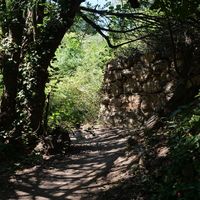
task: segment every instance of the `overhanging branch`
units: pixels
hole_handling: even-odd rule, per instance
[[[139,30],[140,29],[147,27],[146,25],[136,27],[131,29],[125,30],[118,30],[106,28],[101,27],[102,26],[96,25],[99,26],[99,28],[103,31],[115,33],[128,33]]]
[[[101,15],[114,16],[121,18],[138,19],[146,21],[146,22],[149,21],[158,23],[158,21],[163,19],[162,17],[147,15],[143,13],[125,13],[117,12],[113,12],[106,10],[100,10],[89,8],[88,8],[81,6],[80,9],[82,11],[88,12]]]
[[[108,36],[104,34],[100,28],[100,26],[96,24],[86,16],[84,14],[80,13],[80,15],[82,18],[84,20],[94,28],[107,42],[110,48],[116,48],[116,47],[114,44],[113,46]]]
[[[110,40],[109,36],[107,36],[107,35],[103,33],[103,31],[116,32],[120,32],[117,30],[112,30],[100,27],[100,26],[95,23],[85,15],[82,13],[80,13],[80,15],[84,21],[85,21],[93,27],[106,41],[109,47],[112,48],[117,48],[126,44],[127,44],[143,39],[149,36],[149,34],[147,35],[145,35],[141,37],[139,37],[135,39],[127,41],[128,42],[121,43],[117,45],[113,45]],[[120,33],[124,33],[122,30]],[[132,30],[128,30],[126,31],[130,31]],[[133,28],[132,31],[134,30]],[[137,28],[139,28],[138,26]]]

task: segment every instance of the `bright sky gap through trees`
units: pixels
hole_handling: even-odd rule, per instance
[[[108,1],[109,0],[86,0],[86,4],[87,2],[92,4],[93,5],[97,5],[98,4],[102,6],[106,4]],[[115,0],[110,0],[110,1],[112,4],[115,3]]]

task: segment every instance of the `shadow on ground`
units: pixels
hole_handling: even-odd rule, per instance
[[[69,156],[55,156],[44,161],[33,167],[16,171],[16,173],[8,178],[1,176],[1,184],[5,186],[4,191],[1,191],[0,198],[2,200],[49,200],[62,200],[66,199],[71,200],[82,200],[86,199],[91,200],[95,198],[104,191],[116,185],[128,175],[128,171],[134,161],[134,157],[130,158],[125,155],[126,143],[126,139],[123,132],[117,129],[95,129],[95,135],[86,139],[79,140],[75,140],[71,152]]]

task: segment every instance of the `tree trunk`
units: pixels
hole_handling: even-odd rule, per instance
[[[1,103],[1,112],[0,125],[3,130],[6,130],[10,128],[15,118],[16,114],[16,108],[15,110],[16,103],[17,85],[18,68],[16,67],[15,62],[14,64],[11,60],[10,63],[7,59],[7,62],[4,64],[2,72],[3,76],[3,82],[4,86],[2,98]]]
[[[5,26],[1,30],[6,30],[5,34],[5,38],[9,38],[10,44],[10,49],[5,49],[0,56],[0,64],[3,74],[4,91],[2,96],[0,120],[1,129],[6,130],[12,127],[13,122],[16,122],[14,126],[15,134],[13,138],[22,137],[27,139],[28,144],[32,138],[37,138],[37,135],[42,133],[43,129],[43,116],[45,104],[45,87],[48,80],[48,67],[60,43],[66,32],[72,25],[77,12],[79,11],[79,7],[82,0],[57,1],[55,5],[60,4],[58,11],[55,16],[49,16],[49,21],[44,20],[45,15],[44,12],[45,3],[52,3],[48,1],[42,0],[36,1],[34,5],[29,7],[23,5],[28,5],[26,0],[12,1],[13,6],[11,14],[8,12],[12,17],[11,21],[5,19]],[[7,50],[8,54],[5,53]]]
[[[4,130],[8,130],[12,128],[13,123],[16,118],[16,101],[18,81],[18,67],[20,63],[20,49],[22,39],[24,24],[24,20],[22,16],[23,14],[22,10],[18,9],[18,3],[17,3],[13,6],[13,10],[15,11],[12,15],[12,19],[9,23],[5,24],[2,25],[2,33],[4,37],[2,41],[2,44],[3,48],[0,53],[0,68],[2,71],[4,88],[3,89],[3,94],[1,100],[1,106],[0,125],[0,129]],[[3,8],[4,10],[5,8],[5,1],[4,4],[2,2]]]
[[[20,67],[20,73],[26,74],[25,76],[20,74],[22,81],[23,100],[26,103],[21,103],[20,109],[26,112],[26,121],[22,122],[27,124],[25,126],[29,127],[34,135],[39,135],[43,133],[43,119],[46,95],[45,94],[45,87],[48,80],[48,68],[52,59],[55,55],[56,50],[60,44],[65,34],[69,29],[72,25],[80,4],[81,0],[76,0],[71,3],[70,8],[68,12],[64,11],[60,14],[62,21],[58,20],[52,21],[46,26],[46,29],[41,31],[37,29],[33,34],[34,35],[34,39],[26,45],[27,47],[24,63]]]

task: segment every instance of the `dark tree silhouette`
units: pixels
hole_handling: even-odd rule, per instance
[[[138,0],[128,0],[128,1],[130,4],[132,8],[139,8],[140,6],[140,4]]]

